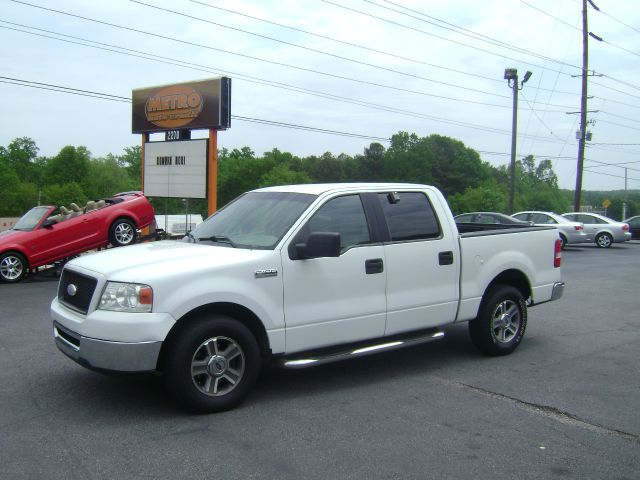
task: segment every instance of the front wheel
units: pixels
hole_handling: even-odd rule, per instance
[[[596,240],[596,245],[601,248],[608,248],[612,245],[613,241],[613,238],[607,233],[601,233],[597,235]]]
[[[116,247],[129,245],[134,243],[136,238],[136,229],[134,224],[129,219],[118,219],[111,225],[109,233],[109,239],[111,244]]]
[[[168,390],[177,401],[192,410],[204,413],[216,412],[233,408],[241,403],[256,382],[260,369],[260,355],[257,342],[250,330],[241,323],[229,317],[223,316],[214,316],[195,320],[177,333],[168,346],[165,368],[165,379]]]
[[[0,281],[7,283],[14,283],[20,281],[25,275],[27,271],[27,263],[25,259],[21,254],[14,252],[8,252],[0,255]]]
[[[472,342],[479,350],[486,354],[495,356],[508,354],[514,351],[520,343],[525,333],[527,322],[527,311],[524,299],[520,291],[514,287],[503,285],[497,285],[490,290],[482,301],[477,318],[469,322],[469,331]]]

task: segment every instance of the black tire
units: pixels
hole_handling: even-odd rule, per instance
[[[23,279],[27,272],[28,268],[28,264],[24,256],[17,252],[6,252],[0,255],[0,282],[9,283],[16,283]]]
[[[600,233],[596,236],[595,241],[596,245],[600,248],[610,248],[613,243],[613,239],[611,235],[605,232],[601,232],[603,233]]]
[[[218,412],[234,408],[242,402],[254,385],[258,377],[261,364],[259,347],[255,338],[248,328],[238,321],[226,316],[212,316],[194,320],[181,329],[170,341],[164,363],[165,382],[170,394],[180,403],[191,410],[202,413]]]
[[[120,218],[113,222],[109,230],[109,240],[112,245],[117,247],[130,245],[135,243],[137,234],[135,224],[131,221],[124,218]]]
[[[567,240],[565,236],[561,234],[559,235],[561,242],[561,250],[564,250],[567,244]]]
[[[526,331],[527,319],[527,310],[524,298],[519,290],[513,287],[505,285],[496,285],[486,293],[479,310],[477,318],[469,322],[469,331],[472,343],[485,354],[495,356],[505,355],[514,351],[520,343]]]

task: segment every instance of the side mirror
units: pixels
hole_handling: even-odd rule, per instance
[[[57,223],[57,220],[51,218],[47,218],[42,224],[42,227],[46,228],[50,228]]]
[[[308,259],[324,257],[340,257],[341,241],[340,233],[334,232],[316,232],[310,234],[306,243],[297,243],[295,246],[296,255],[298,259]]]

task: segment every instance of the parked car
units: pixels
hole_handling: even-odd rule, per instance
[[[623,221],[628,224],[631,235],[631,238],[635,240],[640,238],[640,215],[636,216],[630,217]]]
[[[582,223],[584,226],[584,230],[589,240],[596,243],[599,248],[608,248],[615,242],[624,242],[631,239],[631,235],[628,223],[619,222],[604,216],[594,213],[572,212],[561,215],[569,220]]]
[[[472,212],[460,214],[454,217],[456,223],[470,223],[491,224],[514,225],[518,226],[533,225],[532,222],[523,221],[512,217],[508,215],[496,212]]]
[[[547,225],[554,225],[558,228],[563,250],[567,244],[586,243],[590,241],[584,231],[584,225],[579,222],[570,221],[562,216],[552,212],[536,211],[525,211],[511,215],[517,219],[532,222],[535,226]]]
[[[89,201],[83,209],[72,203],[69,208],[52,206],[37,206],[28,211],[11,229],[0,233],[0,282],[19,282],[29,270],[61,260],[95,248],[105,247],[110,243],[115,246],[125,246],[135,242],[137,230],[148,226],[155,220],[153,208],[142,192],[124,192],[105,200]]]
[[[269,187],[244,194],[201,223],[180,242],[163,241],[110,250],[76,258],[65,265],[51,309],[54,340],[60,351],[84,367],[112,371],[141,372],[161,371],[171,395],[191,409],[209,412],[227,409],[239,404],[255,383],[263,363],[272,362],[285,368],[303,368],[442,339],[444,326],[468,321],[471,342],[487,355],[506,355],[515,350],[526,332],[528,307],[561,298],[564,288],[561,278],[561,243],[555,226],[500,229],[491,226],[465,234],[464,226],[457,227],[443,195],[435,187],[407,184],[331,184]]]

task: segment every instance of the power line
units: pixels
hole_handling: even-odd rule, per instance
[[[443,66],[408,57],[350,42],[306,30],[300,28],[294,27],[244,13],[214,5],[198,0],[187,0],[193,3],[240,16],[282,28],[320,38],[341,44],[346,45],[379,54],[406,61],[452,72],[463,75],[479,78],[498,83],[503,81],[497,78],[466,71]],[[565,92],[568,94],[573,94],[573,92]]]
[[[365,101],[312,90],[248,76],[241,74],[234,74],[240,76],[244,80],[311,95],[366,107],[398,114],[440,122],[462,127],[504,135],[510,135],[509,131],[486,126],[439,117]],[[116,45],[106,44],[68,35],[0,20],[0,22],[13,24],[66,37],[96,44],[92,45],[42,34],[30,32],[8,27],[0,27],[46,38],[134,57],[196,70],[225,75],[229,75],[229,73],[201,65],[130,49]],[[543,141],[554,143],[555,140],[543,137],[534,137],[530,135],[521,135],[522,138],[538,138]],[[120,49],[125,51],[114,50]]]
[[[33,88],[95,98],[122,102],[127,103],[132,103],[131,99],[126,97],[108,94],[49,84],[7,77],[0,77],[0,83],[4,83]],[[280,127],[349,137],[382,141],[389,142],[390,138],[379,137],[322,128],[258,118],[234,115],[230,115],[232,119],[242,121],[264,124]]]
[[[335,3],[329,0],[319,0],[325,3],[372,18],[410,30],[443,40],[448,42],[453,43],[498,57],[518,62],[524,63],[546,70],[557,72],[559,71],[542,65],[533,63],[528,61],[524,61],[517,59],[495,52],[471,45],[434,34],[417,28],[384,18],[349,7]],[[580,68],[573,65],[568,65],[574,68]],[[564,75],[568,75],[565,72]]]
[[[514,45],[504,42],[456,25],[426,14],[409,8],[387,0],[382,0],[384,2],[439,22],[451,27],[449,27],[438,24],[395,9],[378,4],[371,0],[362,0],[362,1],[379,7],[437,27],[463,35],[477,41],[481,41],[496,46],[524,54],[555,63],[568,65],[574,68],[580,68],[560,61]]]
[[[9,0],[15,3],[80,19],[120,29],[194,46],[254,60],[316,74],[363,84],[367,84],[397,90],[404,90],[410,93],[424,94],[426,93],[403,89],[402,88],[335,74],[257,57],[227,50],[203,44],[188,41],[164,35],[112,23],[64,11],[31,4],[18,0]],[[439,81],[416,75],[352,59],[310,48],[301,46],[277,39],[239,29],[157,6],[146,4],[137,0],[128,0],[134,3],[211,24],[225,28],[272,40],[278,42],[323,54],[358,64],[375,68],[432,83],[444,85],[463,90],[501,98],[509,98],[509,96],[472,88],[462,85]],[[456,100],[452,97],[445,97],[450,100]]]

